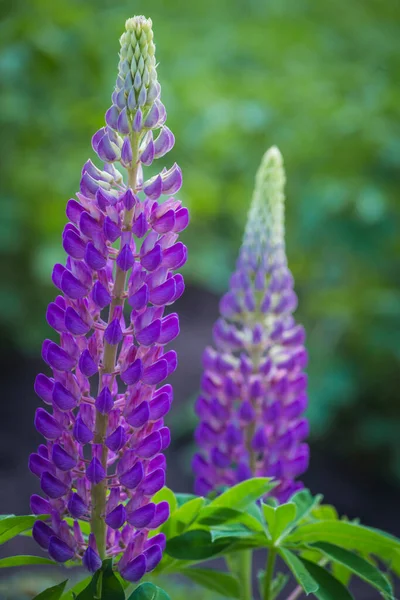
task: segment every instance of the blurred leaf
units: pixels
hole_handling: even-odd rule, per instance
[[[59,600],[62,595],[68,580],[65,580],[59,584],[51,587],[45,590],[36,596],[33,600]]]
[[[128,600],[171,600],[169,596],[165,591],[149,582],[147,582],[139,585],[129,597]]]
[[[353,600],[353,596],[351,594],[343,584],[332,576],[327,570],[315,564],[304,559],[300,559],[312,577],[318,583],[318,589],[314,592],[316,597],[320,600]]]
[[[226,573],[210,569],[204,569],[190,568],[188,569],[182,569],[181,573],[196,583],[210,590],[215,591],[223,596],[241,599],[241,592],[238,580],[233,576]]]
[[[32,556],[26,555],[18,555],[0,559],[0,568],[4,568],[21,566],[26,565],[32,565],[47,564],[55,565],[59,564],[50,559],[43,557]]]
[[[387,598],[393,599],[393,592],[390,584],[386,577],[375,567],[369,562],[357,555],[333,544],[320,542],[312,545],[317,548],[330,559],[335,562],[340,564],[348,569],[353,573],[380,591]]]

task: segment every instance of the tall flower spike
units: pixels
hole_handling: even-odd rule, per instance
[[[308,434],[308,422],[302,415],[307,405],[305,368],[307,362],[304,328],[296,324],[292,314],[298,304],[293,288],[293,278],[287,266],[284,235],[284,188],[285,178],[281,154],[276,147],[271,147],[264,156],[256,177],[256,185],[236,269],[232,276],[229,290],[220,303],[221,318],[216,322],[213,332],[215,348],[206,348],[203,359],[204,373],[201,384],[202,392],[196,403],[196,412],[200,419],[195,435],[199,450],[193,461],[197,493],[204,495],[253,476],[271,476],[280,481],[272,493],[282,503],[303,485],[295,479],[308,468],[309,447],[304,441]]]
[[[172,388],[168,384],[158,388],[177,367],[176,352],[164,349],[179,333],[178,316],[174,313],[164,316],[165,307],[174,303],[184,291],[183,277],[175,271],[186,262],[187,251],[177,236],[188,224],[188,212],[174,196],[182,182],[179,166],[164,168],[147,182],[143,177],[143,168],[172,148],[175,138],[165,125],[166,113],[160,99],[151,20],[136,16],[126,22],[126,30],[122,36],[118,76],[112,105],[106,114],[106,125],[93,136],[92,146],[104,164],[100,169],[89,160],[84,166],[77,199],[68,200],[66,211],[69,221],[63,232],[63,246],[68,255],[65,265],[55,264],[52,279],[60,293],[47,310],[47,321],[59,336],[59,342],[44,341],[42,355],[52,372],[51,376],[39,374],[34,389],[48,407],[36,409],[35,426],[45,439],[29,462],[30,470],[39,477],[44,497],[32,495],[31,508],[35,514],[51,514],[48,522],[38,521],[33,528],[33,537],[58,563],[80,558],[89,571],[98,570],[104,558],[113,557],[123,577],[135,582],[158,564],[164,545],[162,533],[153,538],[148,535],[168,518],[168,503],[152,503],[152,497],[165,483],[165,461],[163,453],[169,443],[169,430],[164,425],[164,418],[172,403]],[[88,540],[82,535],[80,521],[90,522],[91,533]],[[127,172],[126,182],[114,163],[119,163]],[[163,193],[169,197],[162,202],[158,200]],[[74,519],[72,528],[68,523],[67,517]]]

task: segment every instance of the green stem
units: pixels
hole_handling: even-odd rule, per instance
[[[266,570],[264,584],[264,595],[263,600],[271,600],[271,586],[273,578],[274,569],[276,557],[276,548],[270,548],[268,554]]]
[[[92,503],[91,524],[91,531],[95,537],[99,556],[103,561],[106,557],[106,531],[105,514],[107,498],[107,482],[105,478],[100,484],[92,485],[91,498]],[[108,416],[96,411],[94,443],[102,445],[101,460],[103,468],[107,472],[108,449],[104,442],[106,437],[108,422]],[[108,324],[112,321],[116,306],[124,306],[124,296],[127,273],[123,271],[117,265],[111,305],[109,311]],[[117,356],[117,345],[111,345],[104,341],[104,352],[102,365],[99,376],[99,392],[101,391],[103,374],[114,374]],[[130,135],[133,155],[132,166],[128,171],[128,186],[135,192],[138,167],[138,158],[140,135],[134,132]],[[124,212],[123,223],[123,231],[131,230],[134,208]]]
[[[238,562],[238,570],[237,574],[239,578],[241,586],[241,600],[252,600],[252,550],[246,550],[241,552],[237,554]]]

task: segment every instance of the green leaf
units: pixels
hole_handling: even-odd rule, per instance
[[[156,504],[162,501],[165,501],[169,504],[171,516],[176,510],[178,506],[177,500],[173,491],[169,488],[165,486],[153,496],[152,502],[156,503]]]
[[[94,574],[88,586],[77,595],[76,600],[125,600],[125,593],[123,587],[118,579],[112,569],[112,559],[104,560],[101,569]]]
[[[270,592],[271,600],[275,600],[280,593],[282,591],[289,580],[289,575],[279,572],[273,580],[271,584],[271,588]],[[257,573],[258,586],[260,597],[263,597],[265,584],[264,586],[265,576],[265,570],[262,570]]]
[[[80,592],[85,589],[92,579],[92,576],[90,576],[78,582],[66,592],[62,595],[61,600],[75,600],[76,596]]]
[[[338,579],[341,583],[347,587],[348,587],[350,580],[352,576],[352,572],[347,568],[340,564],[336,562],[332,563],[332,573],[336,579]]]
[[[311,593],[315,593],[318,589],[319,586],[317,582],[312,576],[301,560],[293,553],[289,550],[282,548],[281,547],[278,551],[280,555],[289,567],[299,584],[304,590],[307,595]]]
[[[353,600],[353,597],[346,587],[325,569],[314,563],[307,561],[304,559],[300,559],[312,578],[317,582],[318,588],[315,592],[316,597],[320,600]]]
[[[334,544],[343,548],[360,551],[361,553],[367,549],[369,553],[374,554],[378,557],[385,560],[391,560],[399,556],[400,548],[400,541],[395,538],[385,536],[379,532],[357,524],[344,521],[329,520],[325,521],[320,521],[300,526],[291,534],[286,539],[286,543],[301,543],[310,544],[320,542],[326,542]]]
[[[180,507],[191,500],[197,498],[197,496],[192,494],[184,493],[178,493],[176,494],[175,495],[175,500],[176,498],[178,508]]]
[[[173,537],[176,533],[180,534],[192,525],[199,513],[205,501],[203,497],[196,497],[184,504],[172,514],[166,523],[161,529],[168,537]]]
[[[218,539],[213,542],[210,531],[200,530],[191,530],[173,538],[167,541],[166,548],[166,554],[176,559],[187,560],[203,560],[209,558],[218,554],[228,547],[231,543],[231,538]]]
[[[279,539],[289,527],[296,517],[297,509],[296,504],[292,502],[280,505],[275,508],[264,504],[262,506],[263,513],[268,526],[268,531],[273,542],[277,542]]]
[[[204,569],[190,568],[188,569],[183,569],[179,572],[184,575],[196,583],[209,590],[214,591],[224,596],[240,599],[241,595],[240,585],[236,577],[226,573],[210,569]]]
[[[338,514],[334,506],[325,504],[315,506],[312,510],[311,514],[315,519],[320,520],[338,520],[339,518]]]
[[[390,583],[386,577],[372,564],[363,558],[349,551],[329,543],[320,542],[312,545],[320,550],[328,557],[332,560],[346,567],[356,575],[377,589],[389,598],[393,598],[393,591]]]
[[[19,555],[17,556],[13,556],[0,559],[0,568],[16,567],[26,565],[34,565],[47,564],[55,565],[59,564],[50,559],[42,557],[25,555]]]
[[[308,516],[314,510],[315,510],[323,498],[322,494],[314,497],[312,495],[308,489],[302,489],[294,494],[290,499],[290,502],[295,504],[297,508],[297,512],[296,517],[293,522],[297,524]]]
[[[33,600],[59,600],[62,595],[68,580],[66,580],[58,584],[51,587],[38,594]]]
[[[202,509],[197,519],[197,523],[211,526],[215,526],[226,523],[231,522],[239,523],[245,526],[251,531],[262,532],[264,529],[262,523],[256,518],[246,512],[240,511],[233,508],[208,505]]]
[[[33,515],[28,515],[26,516],[7,516],[0,520],[0,544],[2,544],[9,540],[18,535],[22,532],[33,527],[33,524],[38,520],[45,520],[49,515],[43,515],[39,516]]]
[[[151,583],[148,582],[140,584],[129,597],[127,600],[171,600],[168,594],[163,590],[159,587]]]
[[[253,478],[239,483],[228,489],[212,501],[209,505],[211,507],[221,506],[234,508],[236,511],[244,510],[254,502],[262,497],[276,486],[276,482],[272,482],[271,478]]]

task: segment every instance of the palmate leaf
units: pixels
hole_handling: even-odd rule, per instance
[[[230,523],[237,523],[247,527],[248,530],[255,532],[263,532],[264,528],[263,523],[253,515],[246,511],[246,512],[227,507],[214,506],[210,505],[203,508],[197,519],[197,523],[203,525],[207,525],[211,527],[215,527],[219,525]]]
[[[320,503],[324,497],[321,495],[312,496],[312,495],[308,489],[302,489],[294,494],[290,499],[290,503],[294,503],[297,507],[297,511],[296,516],[293,523],[296,524],[300,522],[310,516],[312,516],[312,512],[318,510],[320,507]]]
[[[269,536],[276,546],[279,539],[285,531],[290,530],[290,525],[294,520],[296,518],[297,510],[296,504],[291,502],[274,507],[263,504],[262,507],[263,512],[268,528]]]
[[[353,573],[380,591],[389,600],[393,600],[393,592],[391,584],[378,568],[363,558],[352,552],[329,543],[320,542],[312,545],[320,551],[331,560],[347,568]]]
[[[196,583],[209,590],[214,591],[224,596],[239,599],[241,598],[241,589],[238,579],[232,575],[211,569],[188,568],[180,570],[180,573],[187,577]]]

